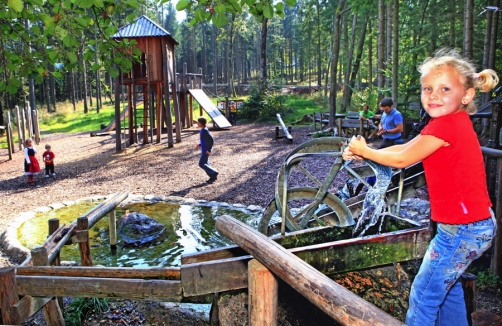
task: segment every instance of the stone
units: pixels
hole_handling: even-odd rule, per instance
[[[148,216],[138,212],[132,212],[126,211],[127,213],[120,217],[120,227],[117,234],[124,240],[124,246],[129,247],[136,247],[148,245],[164,240],[166,235],[165,226]]]

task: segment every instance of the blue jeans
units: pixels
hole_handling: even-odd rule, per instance
[[[426,252],[421,266],[411,288],[409,302],[409,307],[406,318],[406,324],[415,326],[440,325],[468,326],[467,315],[462,286],[459,278],[472,262],[479,257],[491,246],[492,240],[496,233],[497,225],[492,211],[492,217],[474,223],[454,225],[438,223],[437,234],[432,240]]]
[[[205,153],[201,153],[200,159],[199,162],[199,167],[203,169],[209,177],[214,178],[218,173],[218,171],[211,167],[209,163],[209,155]]]

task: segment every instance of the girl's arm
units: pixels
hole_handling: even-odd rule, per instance
[[[358,155],[384,165],[399,168],[407,167],[424,159],[443,146],[448,145],[445,141],[430,135],[419,135],[411,141],[405,144],[394,146],[380,150],[369,148],[363,138],[358,139],[354,137],[349,144],[349,149],[352,154]]]
[[[25,161],[26,159],[27,164],[31,164],[31,162],[28,155],[28,148],[25,148],[24,151]]]

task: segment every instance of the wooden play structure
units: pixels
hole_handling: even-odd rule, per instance
[[[32,138],[35,144],[40,144],[40,134],[38,116],[38,110],[31,110],[27,101],[25,109],[21,109],[17,106],[15,106],[15,119],[17,128],[18,142],[18,147],[19,151],[23,151],[26,138]],[[12,120],[10,112],[7,112],[6,119],[7,124],[4,126],[0,126],[0,130],[2,130],[6,133],[6,137],[9,160],[12,160],[12,155],[16,150],[14,142],[14,137],[13,133]]]
[[[173,95],[176,91],[175,70],[176,70],[174,48],[178,44],[168,32],[147,17],[143,15],[133,23],[121,27],[112,38],[117,39],[126,38],[137,42],[136,47],[141,50],[142,54],[140,58],[141,62],[134,62],[131,71],[122,74],[119,79],[119,84],[127,86],[128,125],[127,125],[129,145],[139,142],[139,129],[142,129],[142,144],[148,143],[149,131],[152,142],[155,130],[155,140],[158,144],[161,139],[161,130],[164,125],[167,130],[169,148],[173,146],[173,132],[171,115],[174,111],[176,135],[176,142],[181,142],[181,123],[177,97]],[[139,113],[136,105],[139,96],[143,96],[143,108]],[[120,142],[120,136],[121,128],[115,128],[117,136],[117,142]],[[115,102],[120,103],[120,97],[116,91]],[[174,103],[171,109],[171,97]],[[120,116],[120,112],[115,112],[116,116]]]
[[[121,149],[120,138],[121,128],[115,127],[126,118],[128,122],[126,128],[128,135],[128,144],[139,143],[145,144],[152,142],[161,143],[162,128],[166,127],[168,139],[168,147],[172,147],[174,142],[172,114],[174,117],[174,129],[176,133],[176,142],[181,142],[181,129],[193,127],[193,98],[195,98],[212,119],[214,124],[221,128],[227,128],[231,126],[202,90],[202,73],[199,68],[199,74],[189,74],[185,63],[182,74],[176,74],[176,66],[174,48],[178,43],[168,32],[147,17],[143,15],[133,23],[123,26],[111,38],[116,39],[127,39],[136,41],[136,48],[140,49],[142,53],[139,62],[134,61],[131,70],[122,74],[115,84],[127,86],[127,105],[122,111],[117,103],[120,103],[120,93],[116,88],[115,99],[116,107],[115,118],[106,129],[110,130],[112,125],[116,132],[117,150]],[[137,108],[141,98],[144,106],[141,110]]]

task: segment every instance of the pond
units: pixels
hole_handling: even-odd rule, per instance
[[[217,231],[215,227],[215,219],[222,215],[229,215],[247,224],[256,229],[261,215],[261,211],[252,212],[242,207],[202,204],[180,204],[161,201],[153,202],[130,203],[116,208],[117,231],[120,225],[120,218],[126,211],[143,213],[165,225],[167,236],[162,242],[142,247],[135,248],[125,247],[120,235],[117,236],[117,251],[115,255],[111,254],[109,242],[109,227],[108,216],[103,217],[89,232],[91,250],[93,265],[100,265],[108,267],[177,267],[181,265],[181,255],[230,245],[232,242]],[[24,222],[17,230],[17,236],[22,245],[29,249],[33,249],[44,242],[48,234],[48,220],[55,218],[60,219],[60,225],[68,225],[94,207],[100,202],[84,202],[38,214],[30,220]],[[77,243],[64,246],[61,251],[61,260],[81,262]]]

